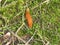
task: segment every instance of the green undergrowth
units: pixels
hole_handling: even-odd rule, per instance
[[[43,45],[43,42],[40,40],[44,40],[45,42],[45,38],[48,42],[49,40],[49,45],[59,45],[60,43],[60,0],[51,0],[45,3],[44,3],[43,2],[46,0],[2,0],[2,2],[0,4],[0,18],[1,16],[0,23],[0,28],[1,32],[0,30],[0,35],[3,35],[5,30],[10,30],[14,32],[16,32],[19,27],[24,23],[26,24],[20,29],[20,32],[19,30],[18,34],[20,37],[24,35],[28,34],[32,36],[33,35],[35,30],[37,31],[34,37],[35,41],[30,44],[33,45]],[[29,28],[26,21],[25,16],[25,11],[28,6],[30,9],[30,13],[32,17],[33,21],[33,25],[32,28]],[[6,4],[3,3],[6,1]],[[43,3],[42,5],[41,3],[42,3]]]

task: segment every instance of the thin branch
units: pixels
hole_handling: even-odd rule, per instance
[[[49,45],[50,42],[47,40],[47,37],[45,37],[45,41],[46,41],[45,45]]]
[[[12,44],[14,45],[14,36],[12,36],[12,41],[13,43]]]
[[[38,34],[40,38],[42,43],[44,44],[42,45],[45,45],[45,41],[44,41],[42,36],[38,33],[36,34]],[[39,31],[38,30],[38,32],[39,32]]]
[[[16,44],[19,45],[26,45],[24,44]],[[28,45],[30,45],[29,43]]]
[[[17,29],[16,34],[17,34],[24,25],[24,23]]]
[[[4,4],[1,6],[5,6],[5,5],[7,2],[7,0],[5,0]]]
[[[10,41],[6,43],[6,45],[10,45],[11,41],[10,39]]]
[[[34,6],[36,7],[31,8],[32,10],[38,7],[39,6],[43,5],[44,3],[48,4],[50,0],[47,0],[43,2],[38,5]]]
[[[33,35],[25,44],[26,45],[30,44],[29,43],[33,38],[36,33],[36,29]]]
[[[12,18],[14,18],[18,16],[23,12],[21,10],[20,12],[16,14],[17,15]]]
[[[29,30],[28,26],[25,24],[24,26]]]
[[[0,0],[1,3],[2,0]]]
[[[1,1],[3,0],[0,0],[0,8],[1,6]]]
[[[22,16],[22,22],[23,24],[25,19],[24,18],[24,13]]]
[[[44,45],[49,45],[49,41],[46,41],[48,42]]]
[[[11,6],[11,5],[15,5],[17,2],[18,1],[15,1],[11,2],[11,3],[4,6],[1,7],[4,8]]]
[[[14,32],[10,31],[13,35],[23,42],[26,43],[26,41],[24,40],[16,34]]]

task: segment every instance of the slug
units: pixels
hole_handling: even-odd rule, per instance
[[[33,20],[32,22],[32,17],[31,17],[29,8],[27,8],[25,14],[28,25],[29,28],[32,28]]]

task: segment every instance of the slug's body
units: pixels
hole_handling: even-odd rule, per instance
[[[27,8],[26,11],[26,18],[29,28],[31,28],[33,23],[32,18],[29,11],[29,8]]]

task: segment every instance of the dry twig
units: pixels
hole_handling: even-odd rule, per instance
[[[10,39],[10,41],[6,43],[6,45],[10,45],[11,41]]]
[[[2,6],[2,8],[4,8],[8,7],[12,5],[14,5],[18,2],[16,1],[15,1],[11,2],[11,3],[6,5],[4,4],[6,6]]]
[[[30,44],[29,43],[33,38],[36,33],[36,29],[33,35],[25,44],[26,45]]]
[[[14,32],[10,31],[13,35],[23,42],[26,43],[26,41],[24,40],[16,34]]]
[[[36,6],[30,9],[32,9],[32,10],[38,7],[39,6],[43,5],[44,3],[48,4],[50,0],[47,0],[43,2]]]
[[[46,41],[48,42],[44,45],[49,45],[49,41]]]
[[[7,2],[7,0],[5,0],[4,4],[1,6],[5,6],[5,5]]]
[[[24,25],[24,23],[17,29],[16,34],[17,34]]]

